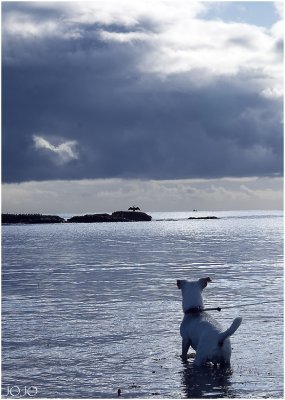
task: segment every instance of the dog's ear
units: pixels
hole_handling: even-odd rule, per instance
[[[208,276],[207,278],[203,278],[199,279],[199,283],[200,283],[202,289],[204,289],[207,285],[207,283],[212,281]]]
[[[177,285],[178,289],[181,289],[182,287],[182,280],[177,280]]]

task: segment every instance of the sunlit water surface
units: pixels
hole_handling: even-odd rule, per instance
[[[193,213],[152,213],[152,222],[84,224],[14,225],[2,227],[2,396],[16,397],[18,388],[25,397],[24,390],[33,386],[34,392],[30,392],[34,397],[83,398],[116,398],[119,387],[123,398],[167,397],[171,398],[272,397],[283,397],[283,221],[281,212],[236,212],[214,213],[222,219],[214,220],[187,220]],[[222,371],[211,368],[194,369],[191,360],[184,365],[179,357],[181,344],[179,326],[182,318],[181,294],[176,285],[176,279],[185,278],[194,280],[209,275],[213,281],[204,291],[205,305],[210,306],[238,306],[212,313],[225,327],[229,326],[233,318],[240,314],[244,321],[232,338],[232,371]],[[244,303],[261,303],[252,306],[238,307]]]

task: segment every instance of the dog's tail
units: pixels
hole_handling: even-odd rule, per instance
[[[218,342],[220,346],[222,346],[225,339],[230,336],[234,334],[235,332],[239,327],[242,321],[242,318],[240,317],[236,317],[238,318],[235,318],[230,327],[225,331],[219,334],[219,338]]]

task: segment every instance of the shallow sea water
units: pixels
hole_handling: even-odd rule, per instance
[[[116,398],[119,387],[124,398],[283,398],[283,214],[279,212],[214,212],[221,220],[187,220],[188,216],[209,215],[213,213],[151,213],[154,221],[129,223],[18,225],[2,226],[2,397],[69,398]],[[204,306],[238,306],[212,313],[226,328],[237,315],[244,317],[242,325],[232,337],[232,369],[224,371],[212,368],[193,368],[191,359],[185,364],[179,359],[181,343],[179,328],[182,319],[181,294],[176,285],[176,279],[195,280],[209,275],[213,281],[204,291]],[[258,303],[252,306],[238,307],[244,303]]]

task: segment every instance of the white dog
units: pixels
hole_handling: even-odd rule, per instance
[[[180,328],[180,333],[182,337],[182,360],[187,360],[187,353],[190,346],[197,351],[193,366],[201,366],[209,362],[225,366],[230,365],[231,349],[231,345],[229,337],[237,330],[241,323],[242,318],[235,318],[230,327],[224,332],[219,323],[203,310],[202,290],[206,287],[208,282],[212,280],[208,277],[194,282],[190,282],[186,280],[177,280],[177,287],[182,290],[182,307],[184,312],[184,316]]]

